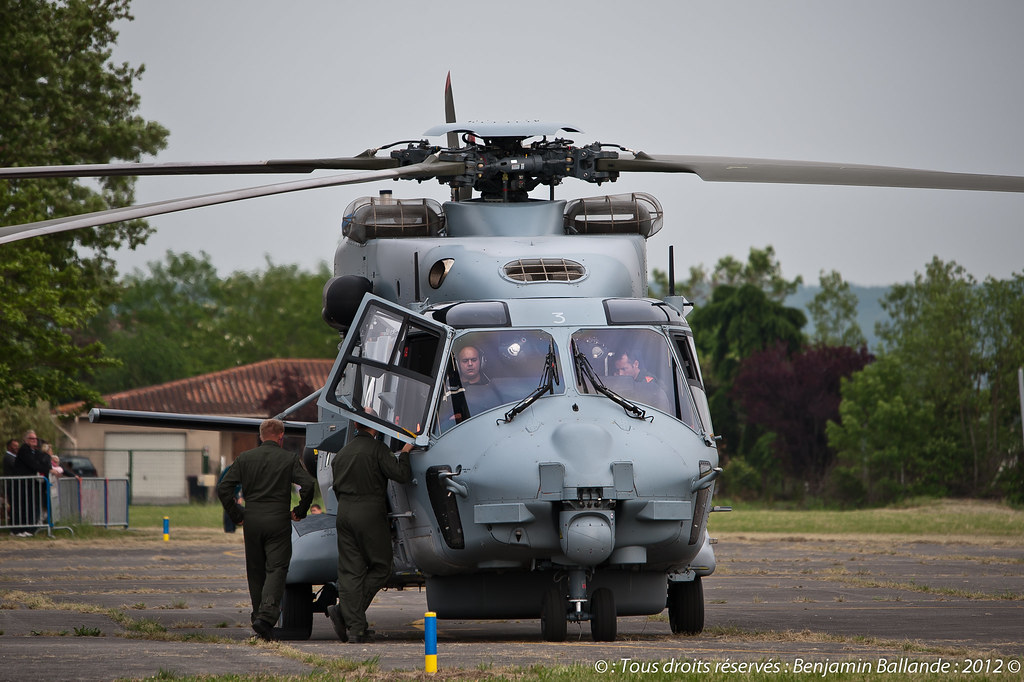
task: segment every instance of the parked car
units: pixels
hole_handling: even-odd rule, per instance
[[[94,465],[88,457],[71,456],[65,458],[61,461],[61,465],[64,469],[66,474],[71,474],[80,477],[97,477],[97,471]]]

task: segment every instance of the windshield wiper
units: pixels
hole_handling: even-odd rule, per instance
[[[535,402],[538,398],[546,392],[553,392],[553,386],[559,384],[556,365],[556,356],[552,339],[549,343],[549,350],[545,358],[543,372],[538,387],[505,414],[503,420],[498,419],[496,423],[511,422],[518,414],[522,412]]]
[[[624,409],[628,416],[641,420],[647,419],[645,411],[637,405],[605,386],[594,370],[585,354],[579,350],[575,340],[571,340],[571,347],[577,372],[577,377],[589,379],[595,390],[613,401]]]

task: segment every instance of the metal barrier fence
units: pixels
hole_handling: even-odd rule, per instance
[[[13,535],[27,536],[45,529],[50,537],[55,529],[73,531],[69,524],[84,524],[108,527],[129,525],[128,509],[129,497],[128,479],[73,478],[69,477],[56,479],[56,485],[52,485],[48,477],[36,476],[0,477],[0,531],[8,531]]]

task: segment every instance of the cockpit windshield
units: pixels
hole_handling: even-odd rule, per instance
[[[673,415],[696,430],[700,428],[686,379],[670,348],[668,338],[654,330],[622,327],[580,330],[573,334],[572,341],[576,349],[587,361],[600,383],[617,395],[629,401],[653,407]],[[578,367],[576,377],[577,387],[584,393],[601,392]]]
[[[546,372],[546,359],[551,349],[557,348],[551,335],[544,331],[519,329],[518,330],[473,331],[462,335],[455,339],[445,375],[436,423],[438,431],[442,432],[467,419],[502,405],[518,403],[535,391]],[[565,392],[557,362],[553,392],[559,394]]]

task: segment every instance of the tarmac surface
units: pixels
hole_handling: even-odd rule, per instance
[[[799,673],[791,666],[842,661],[928,662],[942,659],[963,667],[972,658],[1013,671],[1024,659],[1024,539],[974,541],[969,538],[789,537],[756,534],[720,537],[717,573],[704,580],[706,611],[705,633],[692,637],[672,636],[666,611],[654,617],[620,617],[616,642],[593,642],[587,625],[570,624],[568,642],[543,642],[538,620],[438,621],[438,667],[450,678],[458,668],[468,678],[506,666],[579,664],[586,670],[635,671],[655,661],[675,661],[678,671],[768,660]],[[160,537],[127,530],[122,538],[93,540],[0,537],[0,680],[103,680],[194,675],[260,674],[268,676],[301,676],[317,672],[423,671],[422,617],[426,609],[425,593],[416,589],[381,592],[368,612],[378,640],[367,644],[341,644],[323,614],[316,614],[310,640],[263,643],[251,637],[241,535],[186,529],[165,542]]]

